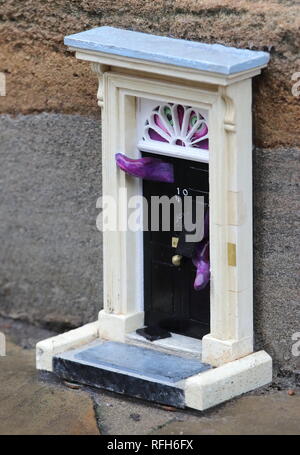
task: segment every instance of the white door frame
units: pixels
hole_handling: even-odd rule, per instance
[[[106,71],[103,75],[102,93],[103,99],[103,194],[118,199],[119,188],[126,188],[128,198],[141,194],[141,185],[138,179],[133,179],[118,170],[114,157],[115,153],[123,153],[135,159],[139,153],[136,144],[136,101],[138,97],[189,105],[208,111],[210,122],[209,179],[210,187],[210,246],[211,268],[211,332],[203,338],[203,360],[213,365],[220,365],[253,352],[252,245],[252,176],[251,79],[240,81],[225,88],[212,86],[210,90],[205,87],[188,87],[183,84],[160,81],[143,76],[126,75],[115,71]],[[125,341],[126,334],[142,326],[144,321],[142,300],[143,296],[142,232],[104,232],[104,306],[99,315],[101,337],[112,340]],[[123,217],[124,201],[119,207],[118,217]],[[94,64],[94,68],[100,73],[101,69]]]

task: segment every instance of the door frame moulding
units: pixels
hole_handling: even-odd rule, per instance
[[[110,71],[103,73],[103,161],[105,165],[103,171],[103,194],[117,198],[118,188],[127,188],[127,197],[141,194],[141,185],[139,181],[129,178],[118,170],[112,157],[117,153],[123,153],[132,158],[139,157],[136,141],[136,99],[141,97],[166,102],[183,103],[207,111],[210,122],[209,172],[210,186],[210,240],[212,288],[211,297],[211,333],[203,338],[203,360],[216,366],[243,356],[253,352],[252,297],[252,241],[251,130],[248,125],[248,138],[245,131],[239,132],[236,120],[239,104],[233,101],[232,96],[236,96],[238,102],[240,97],[251,93],[251,80],[241,81],[230,94],[231,87],[208,91],[200,88],[190,88],[174,83],[161,82],[144,76],[133,77]],[[141,258],[141,242],[136,234],[131,232],[105,232],[104,237],[104,308],[100,313],[100,336],[124,342],[127,333],[143,325],[142,299],[143,295],[141,273],[143,266]],[[234,245],[236,265],[228,265],[228,244]],[[249,95],[241,106],[251,113],[251,99]],[[242,140],[239,151],[243,159],[237,159],[237,143],[240,136]],[[251,126],[251,114],[245,117]],[[116,123],[119,127],[119,135],[115,134]],[[244,220],[239,219],[243,210]],[[239,177],[239,173],[244,176],[243,181]]]
[[[199,89],[189,89],[177,84],[163,83],[147,78],[134,77],[109,71],[104,74],[103,87],[104,92],[103,133],[103,159],[106,164],[103,170],[103,194],[109,195],[116,198],[119,188],[127,188],[127,198],[142,195],[142,186],[140,180],[129,178],[118,170],[113,159],[114,153],[123,153],[132,158],[140,157],[139,145],[137,141],[137,99],[145,98],[161,102],[167,102],[191,104],[195,108],[204,109],[208,112],[213,111],[214,105],[218,100],[218,93]],[[144,325],[143,302],[143,232],[136,232],[109,232],[104,234],[104,278],[104,309],[99,313],[100,327],[100,336],[119,341],[125,341],[126,334]],[[114,135],[115,125],[114,118],[118,120],[120,135]],[[113,258],[120,258],[117,265]],[[114,98],[114,103],[108,102]],[[127,200],[122,203],[127,206]],[[118,318],[123,322],[117,323]],[[120,282],[120,286],[115,285]]]
[[[202,83],[214,84],[218,86],[227,86],[242,80],[251,78],[261,73],[261,69],[268,65],[262,65],[258,67],[232,74],[226,75],[221,75],[215,72],[195,70],[191,68],[176,66],[145,60],[141,61],[126,57],[116,56],[112,54],[108,55],[97,51],[93,52],[93,51],[86,52],[80,51],[73,46],[69,46],[68,49],[75,52],[75,57],[78,59],[113,67],[140,72],[144,72],[147,74],[156,74],[160,76],[165,76],[171,79],[173,78],[194,81]]]

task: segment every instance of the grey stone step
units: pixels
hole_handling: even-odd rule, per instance
[[[98,341],[89,345],[55,356],[53,360],[54,373],[62,378],[80,383],[147,400],[179,407],[185,407],[184,386],[184,379],[207,370],[210,366],[202,363],[198,360],[170,354],[138,346],[123,343],[108,341]]]

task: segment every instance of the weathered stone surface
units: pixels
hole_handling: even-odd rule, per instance
[[[29,113],[45,111],[99,115],[95,99],[96,80],[87,63],[79,62],[67,52],[63,44],[63,36],[103,25],[108,25],[161,35],[212,43],[219,43],[238,47],[270,51],[272,59],[268,69],[254,83],[255,144],[262,146],[293,145],[299,143],[299,132],[297,128],[300,118],[300,110],[297,98],[292,96],[292,74],[299,71],[299,5],[297,1],[263,0],[241,0],[233,2],[229,0],[160,0],[152,1],[128,0],[104,1],[92,0],[29,0],[21,3],[14,0],[0,0],[2,21],[0,27],[1,53],[0,70],[7,74],[7,96],[1,98],[0,112],[19,113]]]
[[[261,396],[247,396],[240,398],[206,414],[198,417],[190,416],[185,416],[181,421],[175,420],[160,429],[156,430],[151,434],[160,435],[268,435],[299,435],[300,421],[299,407],[300,405],[300,397],[299,393],[293,396],[289,396],[287,391]]]
[[[99,434],[91,398],[84,392],[62,388],[56,385],[52,385],[38,381],[34,363],[34,350],[25,351],[12,343],[8,343],[7,357],[0,357],[0,435],[95,435]]]
[[[101,155],[100,124],[96,121],[78,116],[44,115],[12,118],[1,116],[0,125],[0,137],[1,164],[0,177],[1,201],[0,250],[1,254],[0,275],[0,315],[22,319],[59,330],[80,325],[95,320],[102,305],[102,289],[101,234],[96,227],[96,218],[99,213],[95,203],[101,192]]]
[[[256,347],[265,349],[273,358],[275,367],[290,370],[295,369],[299,358],[293,355],[292,348],[296,341],[292,339],[292,335],[299,331],[300,310],[299,287],[299,221],[300,199],[298,179],[300,149],[281,148],[269,150],[256,150],[254,156],[254,271],[255,275],[254,284],[254,303]]]
[[[12,343],[16,344],[24,349],[31,349],[35,348],[37,342],[53,336],[57,335],[57,333],[40,327],[33,326],[24,322],[20,320],[15,320],[11,318],[3,317],[0,316],[0,332],[8,336],[12,342]]]
[[[168,412],[164,410],[162,406],[159,406],[138,400],[99,390],[99,391],[94,397],[96,405],[95,408],[97,416],[97,420],[102,434],[113,435],[142,435],[156,432],[161,427],[177,418],[188,416],[184,411],[180,412],[177,408],[174,412]]]

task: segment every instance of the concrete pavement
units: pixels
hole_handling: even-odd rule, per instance
[[[0,319],[0,331],[7,333],[7,357],[0,357],[0,434],[18,434],[95,435],[99,434],[120,435],[171,435],[238,434],[300,434],[300,390],[295,390],[295,395],[289,395],[287,390],[281,390],[279,385],[257,391],[226,403],[203,413],[189,410],[182,411],[157,405],[111,393],[61,383],[52,378],[50,382],[40,379],[36,371],[34,359],[35,355],[33,347],[38,340],[54,334],[53,333],[11,320]]]

